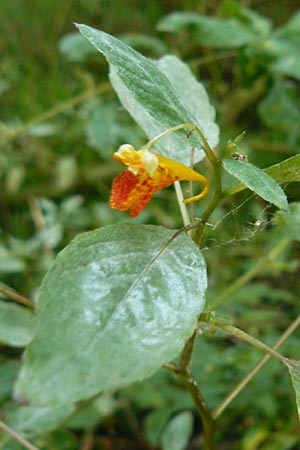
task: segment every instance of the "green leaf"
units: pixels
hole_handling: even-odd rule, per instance
[[[287,365],[290,375],[296,398],[296,402],[299,419],[300,421],[300,361],[294,361],[293,364],[287,363]]]
[[[23,261],[11,251],[7,249],[3,246],[2,247],[0,243],[0,273],[14,273],[21,272],[25,269],[25,265],[24,261]]]
[[[291,18],[290,20],[281,27],[276,29],[273,35],[277,38],[283,39],[290,43],[295,45],[297,48],[300,44],[300,11],[298,10]]]
[[[162,447],[163,450],[182,450],[186,449],[193,430],[193,416],[191,412],[186,411],[178,414],[173,418],[169,422],[166,427],[161,437]]]
[[[208,141],[213,148],[218,144],[219,138],[219,127],[215,122],[216,114],[215,109],[210,103],[208,95],[203,84],[197,81],[187,64],[183,63],[180,59],[175,56],[167,55],[157,61],[157,65],[160,71],[163,72],[171,83],[175,91],[177,96],[185,107],[192,115],[192,112],[197,120],[193,123],[203,130]]]
[[[102,103],[97,103],[92,106],[89,112],[88,120],[86,126],[86,131],[88,143],[90,146],[94,147],[104,160],[111,160],[112,154],[112,149],[116,150],[118,146],[127,141],[133,143],[138,140],[141,141],[140,135],[140,130],[134,122],[133,123],[126,113],[125,122],[123,115],[125,115],[124,111],[120,111],[120,106],[117,101],[113,102],[106,101]]]
[[[75,410],[75,406],[71,404],[66,404],[50,408],[44,407],[34,407],[26,406],[17,408],[15,412],[12,413],[8,425],[17,432],[29,438],[42,435],[56,429],[72,415]]]
[[[197,117],[191,109],[187,109],[173,84],[162,71],[158,69],[154,62],[146,58],[121,41],[110,35],[84,25],[77,25],[82,34],[101,52],[105,55],[110,65],[110,73],[112,84],[124,106],[145,131],[147,135],[151,138],[170,128],[184,123],[199,124]],[[186,164],[190,163],[190,153],[191,145],[198,149],[203,146],[195,133],[187,140],[186,132],[180,131],[164,139],[164,145],[159,146],[161,153],[170,158],[171,148],[176,154],[176,160]],[[212,139],[208,135],[208,140],[211,146],[216,146],[218,139],[218,130]],[[198,150],[196,154],[195,162],[203,158],[203,153]],[[207,129],[202,129],[203,134],[207,135]],[[187,85],[190,80],[186,80]]]
[[[237,18],[240,22],[248,26],[248,28],[254,32],[259,36],[267,36],[271,32],[272,26],[272,20],[268,17],[260,14],[252,9],[245,7],[241,2],[237,1],[229,0],[225,0],[221,8],[221,12],[223,16],[229,16]]]
[[[0,300],[0,342],[11,346],[18,347],[22,347],[27,345],[31,339],[33,335],[34,329],[34,317],[32,312],[25,308],[17,305]]]
[[[71,417],[71,420],[67,422],[67,427],[70,429],[90,429],[94,428],[104,421],[109,417],[112,417],[120,407],[119,399],[114,398],[113,394],[108,393],[103,395],[99,396],[91,402],[87,402],[85,406],[81,405],[75,415]]]
[[[289,182],[296,182],[300,181],[300,153],[287,159],[277,164],[264,169],[264,172],[280,183]]]
[[[147,52],[148,55],[153,55],[153,57],[162,55],[167,52],[167,47],[163,41],[163,40],[157,38],[149,35],[136,33],[129,33],[127,34],[123,34],[119,36],[121,40],[138,51]]]
[[[279,183],[294,182],[300,181],[300,155],[295,155],[279,163],[262,170],[266,173]],[[226,190],[226,195],[231,195],[244,190],[248,188],[243,184],[239,184]]]
[[[96,54],[96,50],[88,44],[88,42],[77,32],[71,32],[62,37],[59,41],[58,46],[59,50],[69,61],[76,62],[82,61],[88,56],[92,54]]]
[[[274,137],[280,139],[285,139],[290,147],[293,147],[299,143],[300,139],[300,133],[298,124],[300,120],[300,109],[298,100],[296,100],[297,92],[296,88],[291,83],[284,80],[278,80],[272,87],[269,93],[259,105],[259,113],[265,125],[269,127],[273,132]]]
[[[25,353],[25,361],[17,385],[17,395],[43,405],[82,400],[101,392],[122,387],[149,376],[163,364],[177,356],[196,325],[197,319],[204,307],[204,292],[206,288],[206,270],[204,261],[198,247],[184,233],[174,236],[174,231],[155,226],[127,225],[110,226],[80,235],[65,249],[58,256],[52,268],[43,281],[38,301],[36,334]]]
[[[237,48],[247,44],[256,40],[258,36],[254,32],[245,25],[234,18],[225,19],[216,17],[212,17],[189,12],[175,12],[168,15],[161,20],[158,25],[158,30],[170,32],[177,34],[189,32],[192,37],[200,44],[204,46],[208,46],[216,48]]]
[[[292,240],[300,241],[300,202],[290,203],[290,214],[283,211],[277,211],[275,215],[273,220],[277,226],[281,227],[282,233]]]
[[[299,48],[291,49],[291,50],[288,54],[281,57],[275,62],[271,66],[271,68],[274,72],[286,75],[300,81],[300,52]]]
[[[222,161],[224,169],[230,174],[245,184],[249,189],[253,191],[262,198],[278,207],[278,208],[288,210],[288,202],[285,194],[278,184],[268,175],[263,171],[257,167],[247,162],[238,161],[233,159],[226,159]]]

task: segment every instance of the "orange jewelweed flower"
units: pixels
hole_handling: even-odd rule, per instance
[[[145,208],[154,193],[169,186],[175,182],[180,180],[199,181],[204,184],[204,190],[198,195],[184,200],[184,203],[189,203],[203,198],[207,193],[209,189],[209,182],[206,177],[186,166],[180,163],[145,149],[136,152],[133,146],[125,144],[121,146],[117,152],[112,155],[114,159],[128,166],[128,170],[121,173],[113,180],[112,189],[110,200],[110,207],[122,211],[130,210],[130,216],[135,217]]]

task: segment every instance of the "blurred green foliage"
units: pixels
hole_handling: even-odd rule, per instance
[[[197,78],[204,82],[218,114],[222,139],[218,151],[225,152],[226,142],[246,130],[246,135],[241,145],[251,162],[264,169],[300,152],[300,118],[300,12],[296,1],[225,1],[150,1],[110,2],[102,0],[53,0],[49,2],[3,0],[0,4],[0,97],[0,263],[1,283],[33,299],[42,279],[58,252],[80,232],[114,223],[129,222],[127,215],[109,209],[107,202],[113,177],[119,172],[119,166],[111,160],[111,155],[121,143],[143,144],[146,138],[119,103],[107,80],[107,63],[74,29],[73,22],[87,23],[121,38],[147,56],[156,58],[168,53],[175,54],[189,64]],[[203,249],[209,268],[208,304],[222,299],[222,314],[231,318],[242,328],[272,345],[299,312],[299,248],[298,228],[261,200],[246,191],[223,203],[214,214],[205,234]],[[163,370],[144,382],[81,405],[78,412],[71,411],[62,417],[50,410],[50,428],[41,429],[41,413],[16,404],[12,396],[12,386],[19,369],[20,345],[4,339],[0,357],[0,382],[1,418],[33,441],[40,449],[77,450],[92,442],[91,448],[138,449],[199,449],[201,432],[193,403],[179,381]],[[277,362],[270,361],[227,409],[218,423],[218,450],[297,450],[300,444],[299,426],[290,381]],[[220,333],[214,334],[213,328],[206,330],[198,340],[193,361],[193,371],[209,407],[215,407],[261,357],[255,350]],[[182,226],[174,192],[170,189],[158,193],[147,208],[134,222],[159,224],[174,228]],[[238,279],[280,243],[287,228],[293,238],[273,260],[266,262],[248,283],[235,290],[227,291]],[[299,334],[295,333],[281,349],[285,355],[296,358],[299,353]],[[298,182],[284,185],[291,202],[300,201]],[[0,448],[19,450],[21,446],[4,435],[0,438]],[[30,322],[27,314],[20,314],[21,328]],[[172,443],[178,429],[182,430],[180,442]],[[4,294],[0,294],[5,311],[8,300]],[[196,205],[196,212],[206,206]],[[228,175],[224,181],[233,184]]]

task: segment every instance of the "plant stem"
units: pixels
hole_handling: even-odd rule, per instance
[[[14,439],[18,442],[24,447],[29,450],[39,450],[39,449],[24,438],[18,434],[12,429],[1,421],[0,422],[0,429],[1,429],[8,434]]]
[[[214,320],[214,325],[219,328],[224,330],[230,334],[238,338],[247,342],[255,347],[260,350],[272,356],[279,361],[285,364],[287,363],[287,358],[283,357],[280,353],[268,346],[261,341],[257,339],[240,329],[234,326],[225,323],[219,320]]]
[[[102,82],[101,84],[89,88],[80,94],[66,101],[60,103],[56,105],[52,108],[34,117],[28,122],[25,124],[20,126],[15,129],[11,130],[7,127],[5,127],[6,137],[7,140],[11,141],[30,130],[33,127],[41,123],[53,118],[59,114],[66,111],[71,108],[92,97],[96,95],[105,93],[111,91],[111,84],[108,82]]]
[[[189,217],[186,205],[183,201],[184,199],[182,192],[181,186],[179,181],[175,181],[174,184],[175,189],[178,202],[181,214],[183,220],[184,226],[190,225],[191,222]]]
[[[238,384],[232,391],[229,395],[227,395],[223,401],[213,410],[212,415],[214,419],[217,419],[224,411],[234,399],[246,386],[270,358],[270,354],[266,354],[253,368]],[[275,343],[272,348],[273,350],[277,350],[282,344],[296,329],[300,324],[300,316],[298,316]]]
[[[173,132],[183,129],[191,129],[191,131],[195,131],[199,136],[203,146],[203,149],[214,170],[215,186],[215,190],[214,197],[211,204],[208,207],[198,222],[198,226],[195,231],[193,235],[193,239],[196,243],[200,242],[201,237],[205,224],[215,208],[219,205],[223,198],[222,189],[221,170],[222,166],[222,162],[218,160],[214,152],[208,143],[204,135],[200,129],[196,126],[192,124],[182,124],[171,128],[163,132],[154,138],[149,141],[143,148],[148,150],[154,145],[162,138]]]
[[[34,310],[35,306],[33,302],[29,299],[17,293],[10,289],[3,286],[0,286],[0,293],[4,295],[4,296],[13,300],[16,301],[16,302],[26,306],[31,309]]]
[[[224,289],[222,293],[210,304],[209,309],[212,310],[220,306],[230,297],[244,285],[258,274],[262,270],[269,266],[277,257],[279,253],[285,249],[290,242],[290,240],[285,237],[268,253],[259,259],[256,264],[234,282],[228,288]]]
[[[215,428],[215,423],[210,411],[205,401],[200,392],[196,382],[190,370],[192,355],[197,335],[197,330],[195,330],[192,336],[188,339],[182,352],[179,364],[180,367],[166,366],[167,369],[172,371],[183,380],[185,386],[192,398],[196,406],[198,412],[200,416],[203,427],[204,441],[204,450],[214,450],[214,445],[213,441]]]
[[[180,374],[180,375],[184,382],[185,386],[187,390],[191,396],[196,406],[202,422],[203,427],[204,439],[204,450],[214,450],[215,446],[213,441],[215,429],[215,422],[208,407],[199,390],[196,382],[191,374],[191,373]]]

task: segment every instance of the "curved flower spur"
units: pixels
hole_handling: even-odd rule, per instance
[[[171,185],[176,181],[200,181],[205,186],[200,194],[184,200],[184,203],[190,203],[201,199],[208,193],[210,185],[208,179],[201,174],[186,166],[176,161],[155,153],[148,150],[149,144],[153,145],[154,140],[148,143],[143,149],[136,151],[133,146],[126,144],[121,146],[117,152],[112,155],[115,160],[124,164],[128,167],[128,170],[121,173],[113,180],[112,189],[110,200],[110,207],[122,211],[130,210],[130,216],[135,217],[145,208],[154,193]],[[156,142],[162,135],[155,138]]]

